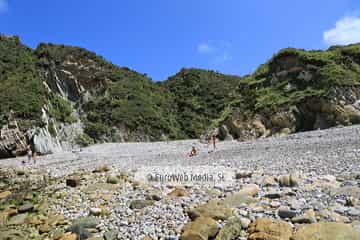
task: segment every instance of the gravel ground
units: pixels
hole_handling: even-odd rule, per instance
[[[196,165],[225,166],[250,170],[263,170],[268,173],[276,173],[280,174],[293,171],[314,172],[318,174],[337,174],[348,171],[356,172],[360,170],[360,126],[353,126],[293,134],[283,137],[262,139],[248,142],[239,142],[235,141],[218,143],[215,152],[208,153],[213,147],[195,140],[143,143],[109,143],[96,145],[77,151],[60,153],[39,157],[37,164],[27,166],[31,168],[43,169],[57,175],[63,175],[74,170],[95,168],[93,167],[105,164],[126,169],[132,169],[142,166],[172,166],[176,165],[189,166]],[[20,166],[23,158],[1,160],[0,165],[9,166]],[[199,151],[199,155],[191,158],[186,157],[192,146],[196,146]]]
[[[20,184],[24,184],[32,179],[41,181],[47,178],[47,172],[54,177],[50,185],[46,185],[38,194],[49,202],[50,209],[74,224],[78,220],[93,215],[97,217],[95,236],[106,239],[117,239],[104,236],[111,233],[119,239],[131,239],[142,240],[146,239],[179,240],[185,225],[197,220],[190,219],[189,210],[201,206],[207,214],[218,214],[222,216],[230,212],[242,222],[236,239],[246,240],[252,233],[248,225],[260,219],[270,218],[274,221],[285,220],[290,231],[297,229],[299,225],[320,222],[334,222],[351,224],[356,231],[353,239],[360,237],[360,172],[360,147],[359,143],[360,125],[301,133],[282,137],[261,139],[249,142],[219,142],[215,151],[208,145],[195,140],[145,143],[110,143],[96,145],[76,151],[60,153],[39,157],[37,164],[20,164],[25,158],[6,159],[0,161],[0,170],[7,174],[11,173],[10,177],[3,177],[7,182],[0,185],[12,191]],[[229,174],[226,184],[182,184],[166,182],[145,182],[135,178],[150,169],[163,174],[177,172],[215,173],[219,171]],[[227,215],[224,219],[215,217],[217,225],[225,229],[225,225],[231,223]],[[191,158],[186,155],[194,145],[200,153]],[[79,176],[77,185],[70,187],[66,181],[75,179]],[[220,201],[218,207],[211,205],[210,201]],[[278,231],[276,223],[270,233]],[[101,169],[105,166],[108,170],[92,171],[96,168]],[[193,231],[200,231],[195,224]],[[52,231],[44,237],[52,236]],[[116,179],[112,184],[110,178]],[[98,212],[107,214],[99,216]]]

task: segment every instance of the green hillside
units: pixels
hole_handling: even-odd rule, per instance
[[[180,125],[182,130],[188,138],[197,138],[207,130],[211,124],[213,120],[220,116],[226,105],[236,98],[232,93],[234,88],[239,84],[241,78],[236,76],[225,75],[217,72],[197,69],[182,69],[181,71],[164,82],[164,85],[173,96],[177,114],[176,118]]]
[[[10,37],[0,36],[0,104],[1,102],[0,113],[1,125],[5,123],[6,117],[11,109],[15,111],[16,117],[22,120],[24,125],[39,124],[41,116],[41,109],[45,102],[45,89],[42,83],[42,80],[37,70],[37,60],[33,52],[33,50],[21,44],[18,37]]]
[[[34,50],[23,45],[18,37],[0,36],[0,122],[3,126],[11,109],[15,112],[15,116],[24,132],[37,126],[41,127],[52,124],[46,128],[55,136],[64,127],[80,122],[83,129],[83,136],[77,136],[81,139],[89,139],[89,142],[132,141],[152,141],[172,139],[198,138],[209,131],[225,125],[230,135],[241,140],[256,137],[329,127],[341,124],[346,125],[360,122],[360,113],[354,104],[360,97],[360,44],[332,47],[326,51],[308,51],[290,48],[283,49],[250,75],[242,77],[227,75],[213,71],[190,68],[184,69],[162,82],[154,82],[144,74],[138,73],[125,67],[119,67],[90,51],[77,47],[42,43]]]

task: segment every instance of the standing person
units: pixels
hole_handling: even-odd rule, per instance
[[[216,136],[214,133],[212,136],[213,149],[215,150],[216,148]]]
[[[32,158],[33,156],[33,160],[34,164],[36,164],[37,158],[37,152],[35,151],[34,150],[33,154]]]
[[[30,145],[28,145],[27,148],[27,154],[28,162],[29,164],[32,158],[32,150]]]

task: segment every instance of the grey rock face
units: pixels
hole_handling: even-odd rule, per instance
[[[21,155],[26,153],[27,147],[27,141],[25,136],[19,129],[18,125],[16,121],[11,119],[8,124],[4,125],[0,131],[0,158],[13,157]]]
[[[48,154],[61,152],[63,150],[62,149],[58,141],[54,138],[51,135],[46,129],[42,128],[37,128],[32,131],[28,134],[32,137],[29,138],[33,140],[34,150],[42,155]]]

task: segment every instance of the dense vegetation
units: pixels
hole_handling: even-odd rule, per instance
[[[197,138],[211,126],[216,126],[237,112],[239,117],[245,119],[253,117],[257,113],[273,113],[284,107],[295,105],[311,98],[326,98],[335,86],[357,86],[360,82],[360,45],[339,46],[333,47],[326,51],[307,51],[289,48],[280,51],[253,73],[242,78],[199,69],[183,69],[177,74],[162,82],[154,82],[145,75],[140,74],[125,67],[119,67],[101,57],[83,48],[49,44],[41,44],[34,50],[22,45],[18,38],[0,36],[0,123],[4,123],[8,112],[13,108],[16,116],[26,128],[35,125],[41,125],[42,108],[46,110],[48,115],[58,122],[69,124],[81,119],[84,124],[85,134],[76,138],[84,145],[97,141],[118,141],[117,132],[125,132],[128,136],[127,140],[151,140]],[[56,135],[53,124],[51,134]]]
[[[36,67],[37,60],[33,54],[32,50],[22,45],[17,37],[8,38],[4,36],[0,36],[0,112],[1,122],[3,125],[6,115],[10,110],[14,110],[17,117],[27,121],[27,124],[35,124],[39,123],[41,116],[41,109],[45,102],[45,90],[43,86],[42,81]]]
[[[113,138],[115,128],[125,128],[132,132],[136,132],[140,135],[146,135],[151,140],[158,140],[165,136],[174,139],[185,137],[180,131],[174,115],[173,106],[173,99],[167,91],[159,84],[154,83],[144,75],[136,72],[124,67],[118,67],[100,57],[93,53],[81,48],[49,44],[40,44],[36,51],[43,68],[51,68],[55,71],[62,69],[72,72],[80,82],[92,95],[91,99],[81,105],[86,114],[83,118],[86,134],[97,140],[103,139],[108,140],[118,140]],[[69,68],[66,62],[73,62],[78,66]],[[52,77],[47,83],[55,89],[55,86]],[[72,100],[80,100],[75,97],[68,97]]]
[[[14,111],[16,116],[21,122],[21,127],[25,130],[32,126],[43,126],[42,117],[42,109],[46,106],[49,115],[59,121],[70,123],[75,121],[74,117],[70,116],[73,111],[69,102],[53,92],[47,91],[43,83],[44,78],[40,70],[43,65],[41,57],[39,59],[33,50],[22,45],[18,37],[8,37],[1,35],[0,40],[0,100],[1,104],[0,109],[0,117],[2,125],[6,122],[6,118],[10,110]]]
[[[93,138],[98,139],[103,135],[110,134],[111,127],[118,126],[124,126],[131,131],[138,131],[150,137],[151,141],[161,139],[162,135],[167,136],[174,139],[182,137],[172,109],[172,99],[168,93],[160,86],[155,84],[145,77],[131,72],[126,78],[119,75],[117,80],[109,84],[108,90],[106,95],[96,97],[84,106],[84,110],[88,112],[86,122],[86,132]]]
[[[164,86],[173,94],[177,115],[177,120],[181,126],[181,130],[185,133],[187,138],[195,138],[200,136],[211,124],[214,119],[218,118],[228,103],[235,98],[232,93],[234,88],[239,84],[241,78],[240,77],[221,74],[216,72],[197,69],[182,69],[179,73],[164,82]]]

